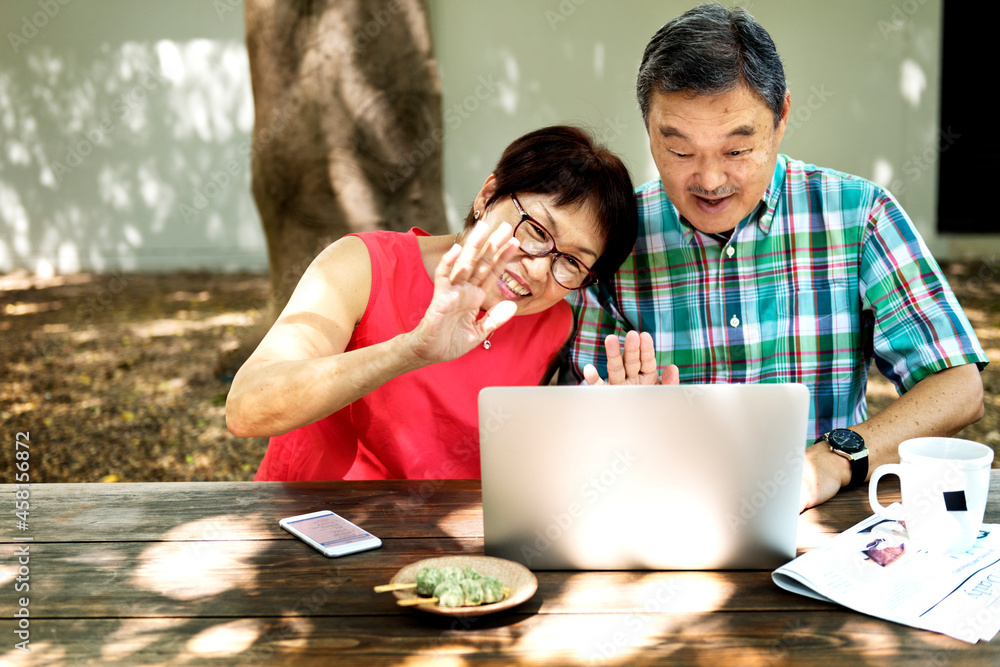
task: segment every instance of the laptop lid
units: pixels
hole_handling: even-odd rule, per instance
[[[491,387],[479,394],[480,440],[485,554],[515,560],[534,570],[693,569],[765,569],[779,566],[795,557],[801,479],[809,405],[809,390],[801,384]]]

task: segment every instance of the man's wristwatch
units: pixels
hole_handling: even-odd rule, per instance
[[[869,454],[868,449],[861,435],[849,429],[835,429],[817,438],[816,443],[826,441],[831,450],[849,461],[851,468],[851,480],[845,488],[853,488],[863,484],[867,477],[869,466]]]

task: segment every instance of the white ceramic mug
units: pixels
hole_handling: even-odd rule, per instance
[[[918,549],[960,554],[972,546],[982,525],[990,482],[990,467],[995,453],[988,446],[968,440],[944,437],[923,437],[903,441],[898,449],[901,462],[879,466],[872,474],[869,485],[869,501],[874,513],[884,518],[904,523],[911,544]],[[887,474],[896,474],[900,479],[902,504],[887,508],[880,504],[877,497],[878,479]]]

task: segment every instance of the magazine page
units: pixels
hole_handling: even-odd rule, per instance
[[[926,613],[913,625],[925,629],[937,631],[971,643],[981,640],[990,642],[1000,631],[1000,563],[996,563],[966,580],[958,589]],[[992,527],[1000,530],[1000,525]]]
[[[965,553],[954,555],[937,554],[912,548],[900,523],[872,516],[778,569],[771,575],[777,585],[794,593],[834,602],[863,613],[896,622],[942,633],[965,641],[990,640],[1000,631],[1000,525],[984,524],[975,545]]]

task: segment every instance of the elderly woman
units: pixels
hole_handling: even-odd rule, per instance
[[[237,436],[272,436],[255,480],[434,478],[475,478],[479,476],[478,392],[485,386],[547,383],[572,329],[572,315],[564,296],[614,273],[633,247],[638,223],[630,176],[621,161],[579,129],[559,126],[539,129],[512,142],[474,200],[463,230],[457,235],[432,236],[415,227],[406,233],[373,232],[347,236],[327,247],[308,268],[279,318],[234,378],[227,402],[227,425]]]

